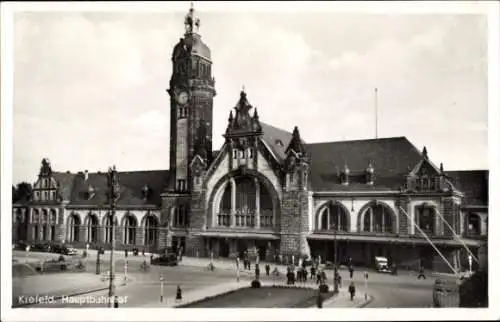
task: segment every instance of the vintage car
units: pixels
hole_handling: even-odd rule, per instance
[[[177,256],[175,254],[171,253],[167,254],[164,254],[157,257],[154,257],[151,261],[151,265],[168,266],[177,266],[178,264]]]
[[[392,271],[389,266],[388,261],[389,260],[385,257],[377,256],[375,258],[375,267],[378,272],[391,273]]]

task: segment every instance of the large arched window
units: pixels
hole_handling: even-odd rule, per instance
[[[416,207],[416,216],[415,220],[417,224],[424,233],[428,235],[435,235],[436,231],[435,222],[435,217],[436,215],[435,208],[430,206],[426,204]]]
[[[259,181],[258,177],[248,176],[238,176],[240,177],[230,178],[217,198],[215,203],[217,204],[215,225],[220,226],[251,227],[275,227],[275,203],[271,194],[266,185]]]
[[[124,224],[123,222],[124,230],[124,243],[127,244],[132,244],[130,245],[136,244],[136,237],[137,221],[135,217],[129,214],[124,218]]]
[[[145,245],[152,245],[156,244],[157,239],[158,221],[155,216],[151,215],[148,215],[145,219],[144,223],[145,233]]]
[[[79,242],[80,240],[79,232],[80,232],[81,221],[79,215],[73,213],[73,214],[69,216],[68,221],[68,238],[69,242]]]
[[[363,211],[361,223],[362,223],[362,231],[366,232],[385,233],[393,233],[394,229],[393,214],[391,209],[387,206],[383,204],[379,203],[372,203]]]
[[[344,208],[340,205],[336,203],[329,203],[319,211],[317,223],[317,229],[320,230],[348,231],[349,222],[348,221],[348,214]]]
[[[90,212],[87,216],[86,224],[87,226],[87,242],[94,243],[98,241],[98,219],[96,215],[91,213]]]

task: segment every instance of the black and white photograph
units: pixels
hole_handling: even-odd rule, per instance
[[[496,264],[494,240],[499,224],[491,210],[498,212],[499,123],[498,88],[498,3],[485,1],[413,2],[242,2],[178,1],[174,2],[82,2],[36,3],[8,2],[2,4],[2,312],[2,321],[55,320],[249,320],[488,319],[500,318],[494,295],[499,285],[487,271]]]

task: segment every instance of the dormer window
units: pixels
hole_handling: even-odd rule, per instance
[[[282,141],[278,139],[276,141],[275,139],[275,144],[281,147],[284,147],[284,145]]]
[[[95,194],[95,188],[94,190],[93,186],[89,185],[87,191],[85,195],[86,199],[89,200],[93,198]]]
[[[144,199],[148,199],[150,197],[151,191],[151,190],[148,185],[144,185],[142,189],[142,198]]]
[[[343,170],[343,171],[340,176],[340,178],[341,184],[346,185],[350,184],[349,183],[349,177],[350,171],[346,164]]]

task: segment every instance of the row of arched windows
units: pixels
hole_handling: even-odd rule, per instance
[[[358,232],[383,233],[397,233],[396,215],[390,207],[382,203],[374,202],[361,210],[358,216]],[[350,231],[350,220],[349,213],[341,203],[329,203],[322,208],[318,213],[316,223],[316,230],[342,231],[346,232]],[[435,207],[423,205],[415,208],[415,215],[414,219],[416,223],[424,233],[431,235],[435,235],[437,231],[437,215]]]
[[[113,228],[111,215],[106,215],[101,226],[99,225],[97,216],[93,214],[88,215],[83,226],[79,215],[73,214],[68,217],[67,226],[67,238],[69,242],[96,242],[111,243],[112,239],[112,234]],[[153,215],[149,215],[143,220],[142,227],[139,227],[137,219],[131,215],[126,215],[122,221],[122,225],[118,225],[116,217],[114,222],[115,232],[118,230],[122,231],[122,240],[115,240],[115,242],[122,242],[125,244],[138,244],[138,229],[144,229],[144,243],[149,246],[157,243],[159,223],[157,218]],[[86,236],[80,236],[81,228],[86,228]],[[102,232],[102,239],[101,241],[98,233],[100,229]]]

